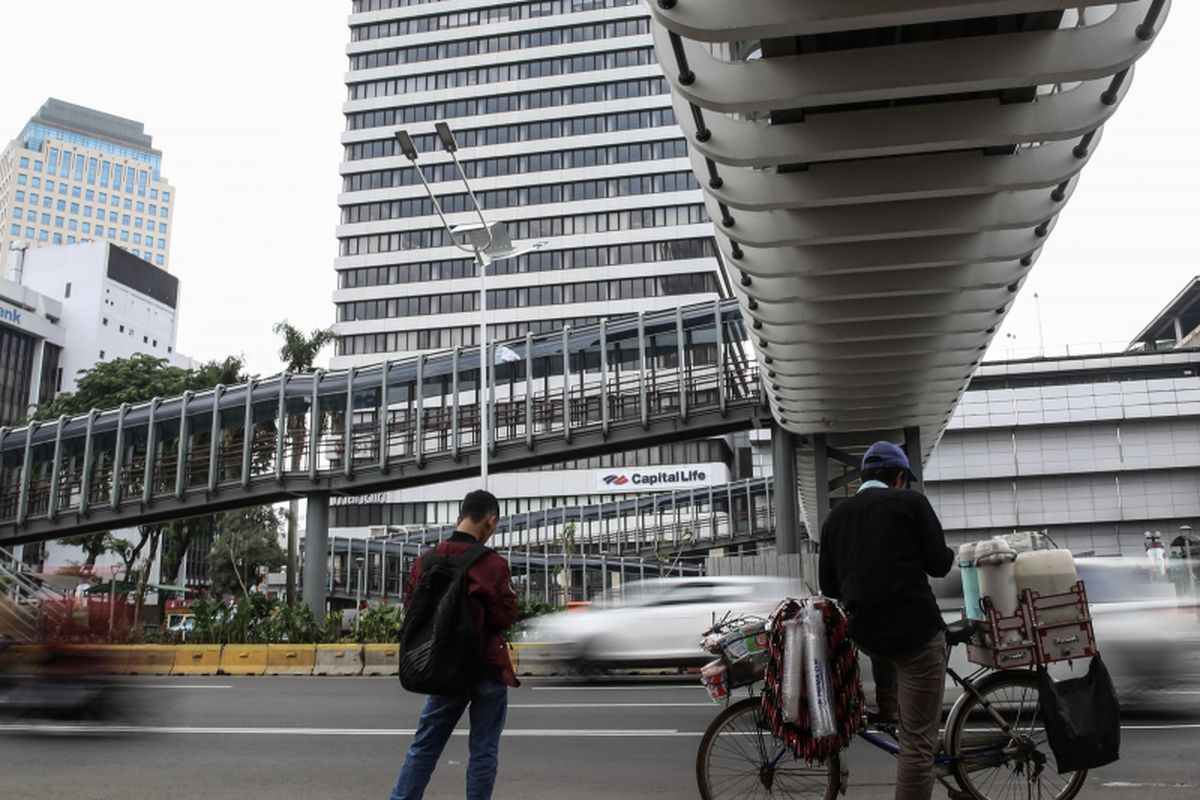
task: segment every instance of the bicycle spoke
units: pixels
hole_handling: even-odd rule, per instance
[[[953,730],[947,730],[947,743],[961,758],[955,768],[959,777],[975,796],[992,800],[1035,798],[1050,800],[1066,800],[1077,793],[1087,773],[1057,774],[1049,765],[1045,731],[1040,721],[1036,679],[1030,672],[995,674],[981,681],[978,690],[991,709],[990,713],[979,700],[971,697],[953,722]],[[1039,770],[1034,750],[1041,753],[1042,764]],[[1005,726],[1013,734],[1011,739],[1005,732]],[[992,714],[1004,721],[1002,726]]]
[[[763,722],[757,702],[742,701],[723,712],[705,734],[698,757],[698,771],[702,797],[718,800],[783,800],[822,800],[833,792],[833,771],[829,764],[810,764],[795,760],[790,752],[781,748],[781,743],[772,736]],[[782,759],[775,763],[782,749]]]

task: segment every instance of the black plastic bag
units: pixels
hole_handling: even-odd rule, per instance
[[[1038,670],[1039,704],[1049,743],[1055,757],[1059,774],[1098,767],[1114,762],[1119,758],[1120,740],[1120,712],[1118,700],[1109,673],[1098,655],[1091,659],[1087,675],[1055,683],[1044,668]]]

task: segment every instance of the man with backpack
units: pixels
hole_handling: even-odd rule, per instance
[[[422,555],[413,566],[404,599],[405,625],[402,637],[400,677],[406,689],[429,694],[390,800],[417,800],[421,798],[448,739],[465,710],[470,707],[469,759],[466,792],[469,799],[485,800],[491,796],[497,772],[499,739],[506,719],[508,687],[518,686],[503,633],[517,620],[517,607],[507,560],[484,545],[496,530],[500,511],[496,497],[485,490],[470,491],[461,504],[456,533]]]

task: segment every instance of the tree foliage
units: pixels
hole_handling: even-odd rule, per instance
[[[187,390],[200,391],[221,384],[245,382],[244,361],[239,355],[206,362],[191,371],[169,365],[165,359],[142,354],[101,362],[79,374],[75,392],[61,393],[52,400],[39,406],[32,419],[51,420],[63,415],[85,414],[92,408],[115,408],[122,404],[147,402],[155,397],[171,397]],[[136,543],[101,532],[63,538],[65,544],[81,547],[85,555],[85,566],[90,570],[100,555],[110,552],[119,554],[126,567],[126,580],[130,580],[133,568],[145,546],[150,543],[151,561],[161,538],[164,557],[162,579],[167,582],[175,582],[185,552],[195,536],[212,532],[212,517],[203,517],[141,528]]]
[[[217,533],[207,559],[214,596],[238,595],[248,597],[251,589],[258,585],[260,569],[277,570],[286,562],[286,555],[278,542],[285,515],[266,505],[226,512],[219,515],[216,522]]]
[[[190,389],[196,391],[211,388],[219,383],[230,384],[245,381],[243,358],[237,356],[206,362],[191,371],[168,365],[167,360],[139,353],[130,357],[101,362],[79,373],[75,391],[60,393],[52,400],[39,406],[31,419],[51,420],[63,415],[85,414],[92,408],[115,408],[124,403],[134,404],[148,401],[155,397],[172,397]]]
[[[316,357],[324,347],[337,339],[332,328],[317,328],[307,335],[284,319],[273,327],[274,332],[284,337],[279,352],[279,356],[289,372],[305,372],[312,371]]]

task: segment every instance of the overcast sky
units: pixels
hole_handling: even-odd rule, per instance
[[[280,369],[272,324],[285,318],[306,329],[332,324],[339,163],[349,0],[291,1],[39,0],[2,3],[0,14],[0,140],[14,137],[49,95],[141,121],[163,155],[163,174],[177,189],[170,268],[183,282],[177,350],[202,360],[242,353],[251,371],[266,374]],[[1194,242],[1200,222],[1200,113],[1195,109],[1195,79],[1200,76],[1200,53],[1190,37],[1200,26],[1200,10],[1195,2],[1175,2],[1161,38],[1137,66],[1132,85],[993,346],[991,357],[1036,354],[1039,347],[1038,305],[1046,349],[1126,342],[1200,270]]]

